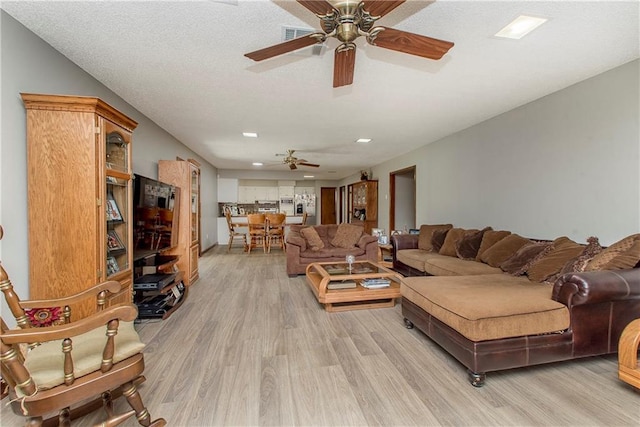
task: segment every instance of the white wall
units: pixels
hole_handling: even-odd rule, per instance
[[[3,267],[7,270],[18,293],[23,298],[28,297],[28,243],[27,228],[26,113],[20,97],[20,92],[97,96],[137,121],[139,125],[133,134],[133,162],[134,172],[157,179],[157,163],[159,159],[194,158],[202,164],[202,237],[209,236],[208,241],[203,241],[203,249],[217,241],[217,170],[147,118],[4,12],[0,11],[1,48],[1,117],[2,121],[0,155],[0,186],[2,196],[0,210],[5,236],[1,242]]]
[[[640,230],[640,159],[639,60],[629,63],[542,98],[382,164],[373,168],[374,176],[380,180],[379,227],[388,227],[388,173],[416,164],[417,182],[417,225],[425,223],[450,222],[458,226],[479,228],[489,225],[497,229],[507,229],[528,237],[551,238],[564,235],[581,242],[595,234],[605,246]]]

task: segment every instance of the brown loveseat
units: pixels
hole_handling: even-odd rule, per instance
[[[286,237],[286,249],[287,273],[290,277],[300,274],[304,274],[308,264],[315,262],[344,262],[347,255],[354,255],[357,260],[369,260],[377,263],[378,257],[378,247],[377,238],[366,233],[361,226],[345,224],[343,228],[350,228],[357,231],[353,247],[348,248],[333,246],[339,227],[336,223],[311,226],[292,225]],[[301,229],[313,227],[322,241],[322,248],[315,250],[308,243],[307,239],[301,234]]]
[[[595,241],[579,246],[565,237],[550,242],[532,241],[516,235],[508,240],[522,245],[510,253],[495,235],[503,233],[501,240],[509,236],[508,232],[485,232],[486,239],[477,237],[483,230],[468,230],[452,229],[458,231],[453,253],[441,250],[431,233],[431,240],[418,235],[392,235],[394,269],[406,275],[402,282],[402,311],[408,329],[415,326],[467,367],[471,383],[475,386],[483,385],[487,372],[605,354],[616,353],[619,338],[625,326],[640,314],[640,234],[626,238],[603,251]],[[476,235],[476,256],[472,260],[473,251],[464,255],[463,239]],[[497,240],[481,254],[479,245],[490,237]],[[613,269],[625,265],[635,268]],[[528,251],[531,257],[521,257]],[[418,248],[422,237],[423,249]],[[500,251],[500,256],[490,259]]]

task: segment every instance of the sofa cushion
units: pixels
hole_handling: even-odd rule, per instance
[[[491,230],[484,233],[476,258],[477,261],[481,261],[481,257],[484,252],[501,240],[511,234],[511,232],[502,230]]]
[[[553,333],[567,329],[570,323],[569,311],[565,305],[551,299],[552,286],[548,284],[533,284],[523,276],[515,277],[501,273],[492,275],[455,277],[404,277],[401,282],[401,295],[420,307],[428,313],[457,331],[470,340],[475,342],[531,335]]]
[[[536,261],[538,257],[543,256],[545,252],[552,249],[552,242],[547,242],[533,243],[527,244],[522,247],[512,256],[500,264],[500,268],[505,272],[515,276],[519,276],[524,274],[532,263]]]
[[[637,264],[640,259],[640,233],[638,233],[624,238],[608,247],[594,257],[586,266],[586,271],[599,270],[633,268]]]
[[[338,259],[343,262],[345,261],[345,257],[348,255],[360,256],[365,254],[365,250],[357,247],[349,248],[325,247],[321,249],[316,251],[309,251],[300,252],[299,257],[306,260],[313,259],[320,259],[331,258]]]
[[[453,257],[457,257],[456,250],[456,245],[459,240],[468,232],[475,232],[479,230],[467,230],[460,228],[451,228],[446,235],[444,242],[442,246],[439,251],[440,254]]]
[[[434,231],[439,230],[447,230],[452,228],[454,226],[451,224],[430,224],[432,225],[423,224],[420,228],[419,234],[418,245],[418,249],[429,251],[433,251],[437,252],[432,245],[432,238]]]
[[[425,270],[425,261],[430,258],[435,257],[439,257],[443,256],[435,252],[428,252],[424,250],[416,249],[404,249],[396,252],[396,256],[397,260],[417,270],[424,272]]]
[[[546,278],[546,281],[554,282],[561,276],[568,273],[579,272],[585,271],[587,264],[592,258],[603,250],[602,246],[600,245],[597,237],[592,236],[587,239],[587,244],[579,255],[569,260],[561,269],[557,274]]]
[[[343,248],[347,249],[355,247],[359,240],[363,232],[363,228],[362,226],[345,223],[343,223],[338,226],[335,236],[331,241],[331,244],[335,247]]]
[[[478,252],[485,232],[492,230],[491,226],[477,231],[469,231],[462,236],[462,238],[457,241],[455,249],[456,249],[456,254],[458,258],[466,260],[475,260]]]
[[[563,236],[552,241],[552,249],[546,253],[529,267],[526,272],[530,280],[538,282],[544,281],[557,274],[564,265],[570,260],[582,253],[584,246],[577,243],[568,238]]]
[[[450,229],[436,229],[438,230],[434,230],[432,236],[431,240],[431,244],[433,249],[433,252],[439,253],[439,252],[443,245],[447,234]]]
[[[447,255],[433,254],[437,256],[432,256],[425,259],[423,268],[426,273],[436,276],[450,276],[473,275],[481,275],[501,273],[501,270],[483,263],[471,260],[465,260],[455,257],[445,256]]]
[[[324,242],[323,242],[315,228],[311,226],[312,227],[307,227],[300,230],[300,234],[305,238],[310,249],[314,251],[317,251],[325,247]]]
[[[517,234],[509,234],[486,250],[481,256],[481,261],[493,267],[499,267],[500,264],[515,254],[518,249],[527,244],[531,244],[531,241]]]

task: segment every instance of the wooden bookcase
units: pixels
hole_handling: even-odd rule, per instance
[[[366,180],[351,184],[348,187],[349,201],[348,222],[355,224],[362,225],[366,233],[370,234],[372,229],[378,226],[378,180]]]
[[[42,299],[57,298],[82,291],[102,281],[115,280],[121,283],[121,291],[109,300],[109,304],[132,302],[132,192],[131,139],[136,122],[99,99],[91,97],[27,94],[22,93],[22,99],[26,109],[27,125],[29,271],[30,299]],[[72,318],[80,319],[96,311],[95,301],[72,306]]]
[[[178,262],[178,268],[187,273],[183,279],[186,286],[193,284],[199,277],[198,266],[198,260],[200,253],[200,166],[195,160],[160,160],[158,168],[158,179],[163,182],[180,187],[178,230],[178,245],[164,253],[170,255],[178,255],[180,258]]]

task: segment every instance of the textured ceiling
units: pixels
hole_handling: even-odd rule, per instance
[[[331,38],[320,56],[309,56],[306,50],[255,63],[242,54],[281,42],[283,25],[320,29],[318,19],[296,1],[206,1],[166,2],[58,2],[2,1],[1,8],[219,169],[255,169],[250,162],[278,163],[286,149],[299,149],[298,156],[322,167],[291,173],[292,180],[309,171],[318,178],[338,179],[406,152],[639,57],[639,5],[638,1],[556,2],[408,1],[377,22],[382,25],[454,42],[455,46],[439,62],[370,46],[359,37],[353,86],[332,89],[333,50],[339,42]],[[522,13],[550,20],[520,41],[496,38],[492,35]],[[243,138],[242,131],[258,131],[259,139]],[[367,146],[354,142],[360,136],[374,139]],[[262,169],[287,171],[286,165],[268,165]]]

